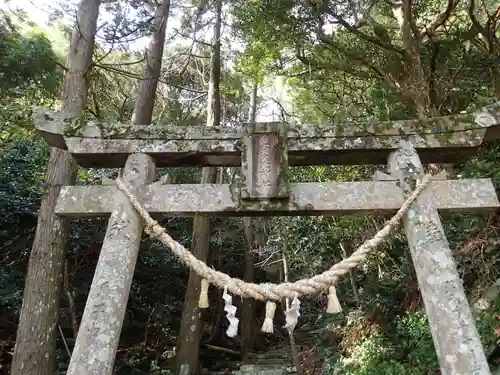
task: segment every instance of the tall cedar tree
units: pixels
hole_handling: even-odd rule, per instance
[[[198,306],[201,280],[195,272],[191,271],[189,278],[182,317],[177,356],[177,366],[180,371],[182,365],[187,365],[189,374],[199,374],[199,350],[202,328],[201,312]],[[219,126],[221,119],[220,85],[221,69],[220,42],[222,11],[222,0],[216,0],[216,18],[214,28],[214,40],[212,49],[211,60],[210,78],[207,102],[207,126]],[[199,259],[206,262],[209,252],[209,242],[211,227],[211,218],[198,216],[194,218],[193,226],[192,249],[194,255]],[[201,183],[216,183],[217,168],[207,167],[202,169]]]
[[[66,150],[52,147],[48,165],[46,189],[42,198],[36,233],[30,256],[16,341],[11,370],[11,375],[52,375],[55,370],[55,345],[56,341],[60,291],[62,282],[62,273],[68,233],[68,220],[56,215],[54,210],[61,187],[75,184],[77,167],[72,157]],[[79,5],[67,60],[67,70],[62,91],[62,111],[64,116],[81,117],[87,105],[88,87],[88,76],[91,70],[93,49],[101,0],[82,0]]]

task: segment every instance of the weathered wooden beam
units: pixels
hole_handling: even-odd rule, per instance
[[[468,114],[462,114],[425,120],[416,120],[325,125],[301,125],[294,127],[287,126],[285,138],[288,146],[288,165],[349,164],[378,164],[385,163],[389,154],[397,148],[402,140],[411,142],[418,151],[424,163],[444,163],[462,161],[471,157],[483,142],[500,137],[500,102]],[[132,124],[104,123],[93,121],[84,124],[78,119],[64,121],[58,113],[44,110],[35,110],[33,118],[38,132],[54,147],[67,148],[83,167],[122,167],[130,153],[147,153],[153,157],[158,167],[193,166],[241,166],[242,140],[245,134],[245,127],[206,129],[202,127],[187,127],[171,125],[152,125],[146,129]],[[259,128],[276,128],[276,123],[260,123]]]
[[[427,314],[442,375],[490,375],[489,368],[466,296],[438,213],[440,199],[434,199],[428,194],[423,194],[418,197],[404,217],[403,222],[420,290]],[[412,184],[423,176],[423,167],[414,148],[408,144],[393,153],[389,160],[389,172],[399,180],[402,190],[409,194],[413,188]],[[474,186],[463,186],[462,195],[481,201]],[[449,191],[450,195],[457,192]]]
[[[192,216],[196,213],[211,216],[258,216],[301,215],[384,215],[398,211],[404,200],[403,194],[395,181],[385,181],[373,182],[362,182],[300,183],[290,185],[290,199],[267,202],[246,202],[240,199],[230,185],[202,184],[158,185],[147,185],[137,192],[138,199],[150,213],[163,213],[174,216]],[[435,203],[437,208],[445,212],[487,212],[497,209],[500,205],[492,182],[488,179],[454,180],[432,181],[423,194]],[[99,216],[108,215],[115,207],[117,198],[122,194],[116,186],[104,186],[67,186],[62,188],[56,210],[56,214],[72,216]]]

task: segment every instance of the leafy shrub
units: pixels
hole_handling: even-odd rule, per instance
[[[383,334],[376,330],[369,335],[356,342],[351,342],[348,352],[348,355],[328,358],[325,367],[325,373],[333,375],[339,374],[356,375],[383,375],[398,374],[427,375],[431,369],[439,368],[429,327],[425,313],[418,312],[397,318],[393,326],[386,330]]]

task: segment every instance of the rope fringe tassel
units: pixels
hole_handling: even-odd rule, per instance
[[[329,288],[328,300],[328,304],[326,312],[330,314],[341,313],[342,309],[340,302],[337,296],[336,289],[335,285],[331,285]]]
[[[198,303],[199,308],[203,308],[204,309],[209,307],[208,296],[209,283],[206,279],[202,279],[201,282],[201,286],[199,300],[199,305]]]
[[[267,301],[266,303],[265,314],[265,319],[261,329],[262,332],[269,333],[273,333],[274,329],[274,325],[273,321],[275,313],[276,307],[277,306],[275,302],[271,301]]]

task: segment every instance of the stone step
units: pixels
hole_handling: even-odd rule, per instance
[[[236,375],[293,375],[296,371],[295,367],[279,365],[281,366],[253,365],[246,364],[241,366],[239,370],[231,372],[207,372],[207,375],[229,375],[227,374]]]
[[[253,365],[242,365],[239,371],[233,372],[234,375],[287,375],[286,367],[282,366],[275,366]]]
[[[290,350],[284,347],[271,347],[265,352],[255,353],[251,353],[245,363],[241,364],[240,369],[235,371],[211,372],[207,372],[206,375],[287,375],[294,374],[296,370],[293,365],[293,359]]]
[[[288,359],[292,359],[291,351],[280,349],[279,348],[275,350],[269,350],[265,352],[261,353],[255,353],[249,354],[248,358],[251,360],[257,359],[274,358]]]
[[[266,367],[276,367],[291,366],[293,363],[292,359],[285,358],[281,357],[282,358],[275,357],[277,358],[260,358],[253,360],[249,360],[244,364],[250,365]]]

